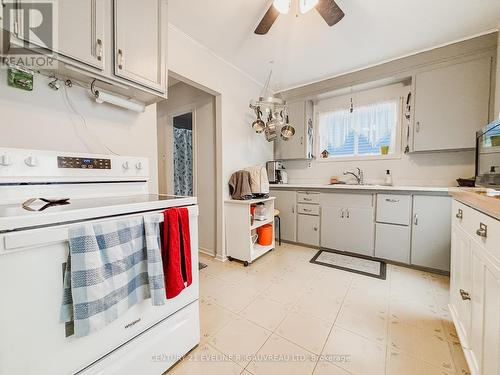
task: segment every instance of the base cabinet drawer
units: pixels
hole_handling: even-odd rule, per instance
[[[320,220],[319,216],[302,215],[298,214],[298,222],[297,241],[300,243],[317,247],[319,247],[320,243]]]
[[[377,222],[392,224],[406,225],[410,224],[412,197],[411,195],[380,194],[377,194],[377,213],[376,218]]]
[[[411,231],[409,226],[404,226],[376,223],[375,257],[403,263],[410,263],[410,251]]]

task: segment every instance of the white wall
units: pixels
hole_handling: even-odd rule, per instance
[[[263,136],[255,134],[250,125],[253,120],[253,114],[248,107],[250,99],[258,96],[261,90],[260,84],[256,82],[233,66],[220,58],[208,49],[169,23],[169,54],[168,61],[170,70],[219,94],[216,100],[217,114],[217,146],[218,156],[217,165],[221,167],[218,177],[218,197],[221,202],[218,207],[217,217],[218,227],[223,229],[218,231],[217,246],[217,258],[224,259],[224,218],[223,201],[229,197],[227,184],[231,173],[239,169],[249,166],[263,163],[272,158],[272,145],[266,142]]]
[[[124,155],[146,157],[150,159],[151,176],[150,187],[153,192],[157,192],[156,121],[156,106],[149,106],[145,113],[139,114],[105,104],[100,105],[95,103],[87,90],[76,86],[68,89],[67,93],[74,107],[84,118],[90,132],[85,127],[81,118],[73,113],[66,101],[64,88],[55,91],[46,86],[49,81],[46,77],[35,75],[34,91],[28,92],[7,86],[6,70],[0,69],[0,147],[25,148],[47,150],[110,154],[106,147],[119,154]]]
[[[231,173],[241,168],[264,162],[272,158],[272,146],[265,141],[263,135],[256,135],[250,126],[254,116],[252,111],[248,108],[250,100],[259,95],[262,88],[259,84],[233,66],[221,59],[209,50],[172,25],[169,25],[169,70],[189,79],[214,91],[221,95],[221,112],[223,167],[223,177],[226,195],[228,190],[226,185]]]
[[[181,113],[193,110],[193,115],[195,131],[195,181],[194,192],[198,199],[200,209],[199,224],[199,246],[204,252],[215,255],[216,251],[216,189],[215,106],[215,97],[180,81],[169,89],[169,99],[158,104],[158,149],[159,189],[160,193],[173,194],[173,140],[172,117]]]
[[[461,152],[451,152],[427,154],[402,155],[401,159],[389,160],[357,161],[312,162],[312,167],[308,169],[305,162],[286,162],[290,183],[329,183],[331,175],[341,177],[344,171],[353,170],[358,167],[364,170],[365,180],[369,183],[383,183],[385,170],[390,168],[395,185],[432,186],[456,186],[456,178],[474,176],[474,151],[463,151]]]
[[[285,163],[289,177],[290,183],[329,183],[331,177],[335,176],[342,178],[345,171],[353,170],[357,167],[363,169],[367,183],[383,183],[386,169],[391,170],[395,185],[442,186],[456,186],[456,178],[463,177],[472,177],[474,173],[474,151],[463,151],[461,152],[447,152],[427,154],[411,154],[405,155],[402,151],[398,158],[389,158],[381,160],[353,160],[349,161],[331,160],[311,161],[311,168],[307,168],[308,162],[292,161]],[[409,92],[409,88],[399,84],[368,90],[354,94],[326,99],[316,103],[315,111],[323,111],[335,108],[348,108],[351,96],[355,105],[400,97],[404,99]],[[406,125],[405,120],[401,119],[401,152],[406,145]],[[318,155],[322,150],[316,149],[314,154]],[[316,148],[318,143],[316,139]]]

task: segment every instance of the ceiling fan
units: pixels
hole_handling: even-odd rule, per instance
[[[300,13],[304,14],[315,8],[323,18],[329,26],[332,26],[339,22],[345,15],[341,8],[338,6],[334,0],[298,0]],[[267,34],[270,29],[280,14],[287,14],[290,10],[292,6],[292,0],[274,0],[270,7],[257,27],[254,34],[263,35]]]

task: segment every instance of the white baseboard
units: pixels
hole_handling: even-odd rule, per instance
[[[199,248],[199,253],[200,253],[213,257],[215,257],[215,255],[213,251],[200,247]]]

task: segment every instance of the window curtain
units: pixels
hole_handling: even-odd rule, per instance
[[[192,130],[174,127],[174,194],[182,196],[193,196],[193,157]]]
[[[350,135],[354,133],[357,138],[363,137],[374,147],[386,138],[390,139],[389,145],[391,150],[395,150],[396,142],[396,133],[398,117],[398,100],[388,102],[378,103],[372,105],[355,108],[352,114],[349,110],[338,110],[330,112],[324,112],[319,114],[319,128],[320,150],[337,149],[343,147]]]

